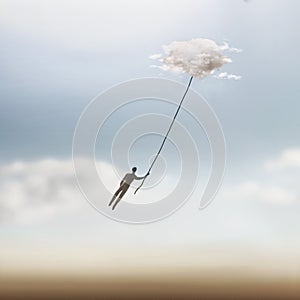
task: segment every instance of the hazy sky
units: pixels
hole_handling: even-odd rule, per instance
[[[98,266],[115,266],[114,259],[132,260],[143,261],[147,252],[152,261],[165,256],[168,249],[176,249],[198,261],[201,266],[209,262],[236,262],[252,265],[247,259],[249,252],[262,259],[269,257],[271,266],[273,256],[283,260],[282,267],[292,272],[300,272],[300,192],[298,180],[300,174],[299,103],[300,90],[298,81],[300,41],[298,26],[300,6],[299,1],[254,0],[246,2],[241,0],[161,1],[64,1],[0,0],[0,134],[1,138],[0,157],[0,263],[5,270],[17,268],[31,268],[27,262],[36,259],[37,265],[45,261],[54,268],[60,265],[71,268],[78,262],[91,268],[96,260]],[[161,52],[161,46],[176,40],[187,40],[200,37],[212,39],[220,43],[227,39],[232,46],[243,49],[224,70],[243,76],[239,81],[210,78],[194,81],[193,88],[207,99],[220,118],[226,138],[228,154],[227,169],[222,189],[211,206],[203,211],[197,211],[200,188],[186,206],[168,219],[151,225],[136,226],[120,224],[105,218],[88,205],[77,189],[73,174],[71,152],[73,134],[76,123],[82,111],[95,95],[117,83],[134,78],[155,76],[185,82],[188,78],[148,67],[153,63],[149,58],[151,54]],[[168,257],[166,265],[178,260],[175,254]],[[183,263],[192,264],[187,257]],[[68,259],[71,249],[76,249]],[[284,264],[286,255],[289,263]]]

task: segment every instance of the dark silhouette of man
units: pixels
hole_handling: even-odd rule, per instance
[[[118,189],[115,193],[109,204],[110,207],[115,200],[114,206],[113,204],[112,209],[114,210],[116,206],[120,201],[127,191],[130,186],[131,183],[135,180],[141,180],[147,177],[150,173],[147,173],[145,176],[141,177],[136,176],[136,174],[137,168],[135,167],[132,168],[132,173],[127,173],[124,177],[120,183],[120,187]]]

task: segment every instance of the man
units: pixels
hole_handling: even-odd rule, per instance
[[[130,186],[131,183],[135,180],[141,180],[147,177],[151,173],[147,173],[145,176],[141,177],[136,176],[136,174],[137,168],[135,167],[132,168],[132,173],[127,173],[122,180],[118,189],[115,193],[112,199],[109,204],[110,207],[114,201],[115,202],[112,208],[114,210],[116,206],[120,201],[127,191]],[[117,199],[116,202],[115,199],[116,199]]]

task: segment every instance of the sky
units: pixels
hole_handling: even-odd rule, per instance
[[[131,268],[137,272],[145,265],[147,270],[157,267],[165,269],[187,266],[197,269],[237,268],[289,276],[300,276],[300,192],[298,180],[300,174],[299,109],[300,91],[298,81],[300,40],[298,26],[300,6],[298,1],[189,0],[185,1],[74,1],[68,0],[56,1],[6,1],[0,0],[0,137],[0,273],[41,272],[66,272],[82,270],[87,272],[120,271]],[[220,44],[226,40],[234,47],[244,49],[240,54],[232,54],[233,62],[221,70],[243,76],[241,80],[220,80],[212,77],[194,81],[192,88],[207,100],[216,113],[222,125],[227,145],[227,163],[223,185],[212,204],[204,210],[197,209],[208,170],[204,155],[203,172],[199,178],[199,186],[185,206],[169,217],[157,223],[137,226],[115,222],[100,214],[89,205],[77,187],[72,162],[72,142],[75,126],[83,110],[95,96],[114,85],[127,80],[146,77],[166,78],[186,84],[188,77],[151,68],[150,55],[162,52],[162,45],[194,38],[209,38]],[[97,159],[109,178],[108,187],[113,190],[118,184],[112,173],[112,167],[100,146]],[[176,158],[170,145],[163,155],[170,162],[169,169],[178,172]],[[203,133],[191,124],[191,133],[200,148],[204,142]],[[152,199],[145,189],[139,199]],[[159,113],[167,109],[158,103],[154,108]],[[154,138],[146,143],[159,142]],[[108,125],[107,136],[111,138]],[[112,119],[112,126],[118,124]],[[207,144],[201,149],[207,151]]]

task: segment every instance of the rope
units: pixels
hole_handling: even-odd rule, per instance
[[[171,130],[177,116],[179,112],[186,95],[192,82],[193,76],[191,76],[188,85],[177,109],[174,116],[172,121],[165,136],[161,145],[153,161],[150,166],[148,171],[147,174],[150,173],[150,172],[154,165],[163,148],[164,145]],[[145,177],[142,182],[135,191],[134,194],[136,194],[138,190],[142,187],[146,179],[146,177]]]

